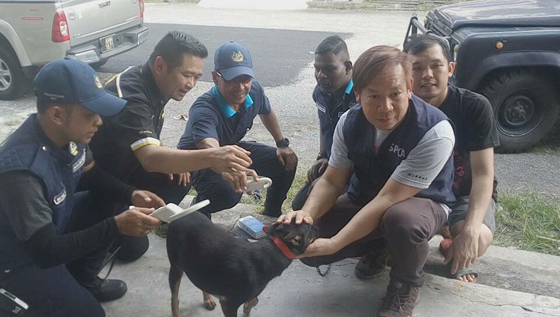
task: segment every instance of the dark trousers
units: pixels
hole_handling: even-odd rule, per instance
[[[272,185],[267,190],[267,196],[265,204],[264,214],[270,216],[276,217],[281,215],[281,210],[282,204],[287,197],[287,193],[294,179],[296,168],[291,171],[286,171],[276,157],[276,148],[254,142],[239,142],[237,145],[251,152],[250,156],[253,162],[251,168],[255,170],[258,175],[268,177],[272,179]],[[240,201],[242,194],[236,193],[230,183],[222,179],[222,177],[210,169],[204,169],[193,174],[193,185],[197,192],[196,203],[206,199],[210,199],[210,204],[199,211],[209,216],[212,213],[233,207]]]
[[[447,220],[446,212],[439,204],[429,199],[413,197],[395,205],[388,209],[383,216],[381,225],[369,235],[347,246],[333,255],[301,259],[304,264],[311,266],[317,266],[332,263],[350,257],[360,257],[379,248],[386,247],[392,256],[393,266],[390,273],[391,279],[421,287],[424,281],[423,267],[428,257],[429,249],[428,241],[437,233]],[[319,228],[319,236],[323,238],[329,238],[337,234],[363,206],[355,204],[346,194],[339,197],[334,207],[315,223]]]
[[[34,265],[29,265],[11,270],[5,279],[0,279],[0,286],[12,293],[29,305],[28,313],[23,316],[29,317],[66,317],[70,316],[91,317],[104,317],[105,313],[99,302],[73,278],[64,265],[60,265],[49,269],[42,269]],[[0,316],[15,316],[0,309]],[[0,272],[1,276],[5,272]]]
[[[292,201],[292,209],[295,210],[301,210],[303,207],[313,188],[318,181],[322,175],[321,173],[321,175],[311,182],[307,181],[306,182],[304,186],[298,192]],[[341,193],[341,195],[347,192],[349,187],[350,180],[349,180],[343,189]]]
[[[108,243],[83,258],[77,259],[66,264],[43,270],[35,265],[28,265],[14,269],[8,273],[0,271],[0,286],[9,291],[30,305],[29,316],[44,317],[64,317],[68,316],[95,317],[105,316],[104,310],[94,297],[86,290],[82,288],[77,280],[87,282],[96,276],[107,253],[112,243]],[[77,192],[75,196],[75,203],[73,213],[66,228],[65,233],[77,231],[91,226],[113,215],[113,204],[102,201],[91,192]]]

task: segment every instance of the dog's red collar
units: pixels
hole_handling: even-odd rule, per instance
[[[280,250],[283,254],[285,256],[289,259],[292,260],[296,258],[296,256],[287,246],[284,242],[284,241],[277,237],[278,236],[273,236],[273,240],[276,245]]]
[[[273,241],[283,254],[285,256],[289,259],[292,260],[296,258],[296,256],[287,246],[284,242],[284,241],[277,237],[278,236],[273,236]],[[269,226],[268,225],[263,227],[263,231],[266,233],[268,230]]]

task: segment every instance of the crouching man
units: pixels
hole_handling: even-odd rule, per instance
[[[350,257],[363,257],[356,267],[357,277],[366,278],[374,276],[383,270],[387,255],[391,255],[393,261],[387,293],[376,316],[411,316],[419,295],[419,289],[424,281],[423,267],[428,257],[428,241],[446,222],[449,209],[446,205],[456,201],[452,191],[453,169],[451,155],[454,145],[453,129],[448,119],[441,111],[412,95],[411,65],[408,56],[395,48],[387,46],[375,46],[360,55],[354,66],[353,80],[358,106],[347,111],[340,119],[336,128],[328,167],[313,189],[303,208],[280,217],[277,222],[289,222],[295,217],[297,222],[315,223],[320,229],[320,238],[310,245],[301,261],[311,266],[326,264]],[[353,170],[355,175],[346,194],[340,195]]]

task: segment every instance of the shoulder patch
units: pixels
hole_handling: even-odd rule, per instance
[[[66,196],[66,190],[67,189],[63,188],[62,192],[56,195],[53,199],[53,203],[58,206],[59,205],[65,200]]]

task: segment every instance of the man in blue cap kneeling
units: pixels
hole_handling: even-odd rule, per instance
[[[159,224],[159,220],[148,215],[157,207],[164,205],[162,199],[150,192],[136,189],[117,180],[95,164],[87,145],[102,123],[101,116],[113,116],[124,107],[125,101],[105,92],[94,70],[83,62],[71,59],[60,59],[45,65],[35,78],[38,113],[32,115],[0,145],[0,287],[19,298],[26,316],[106,316],[99,302],[117,299],[127,292],[126,284],[119,280],[102,280],[97,275],[113,241],[121,235],[134,236],[147,235]],[[115,216],[107,202],[116,201],[137,206]],[[17,312],[7,305],[0,305],[0,317]]]
[[[254,169],[258,175],[263,175],[272,178],[272,186],[268,189],[264,212],[267,216],[280,216],[281,206],[292,183],[297,167],[297,156],[289,146],[289,141],[282,133],[275,113],[272,109],[262,86],[256,81],[250,52],[243,46],[233,42],[228,42],[219,47],[215,53],[214,59],[215,69],[212,74],[215,85],[212,89],[197,99],[189,111],[189,119],[184,133],[178,145],[180,149],[192,150],[214,148],[227,145],[237,145],[250,152],[253,163],[250,168]],[[242,196],[242,191],[235,191],[232,185],[209,168],[193,173],[193,184],[197,192],[195,203],[209,198],[211,204],[201,210],[205,215],[235,206]],[[246,133],[250,130],[257,114],[276,142],[276,148],[259,143],[242,141]]]

